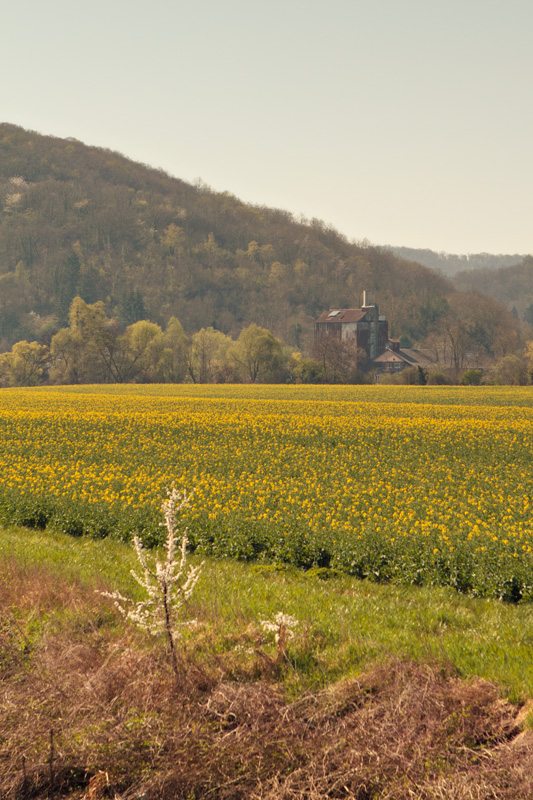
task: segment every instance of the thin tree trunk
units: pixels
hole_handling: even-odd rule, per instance
[[[168,599],[169,590],[166,584],[163,588],[163,597],[165,617],[165,625],[169,646],[171,658],[177,686],[180,686],[180,677],[178,667],[177,658],[172,627],[170,609]]]

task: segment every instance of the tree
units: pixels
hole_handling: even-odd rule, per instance
[[[252,323],[251,325],[243,329],[235,345],[231,348],[230,355],[241,371],[245,379],[255,383],[258,379],[265,379],[274,382],[279,379],[284,363],[283,351],[281,343],[271,332]]]
[[[162,243],[168,248],[170,255],[180,251],[186,241],[186,237],[182,228],[172,223],[165,229],[162,239]]]
[[[483,377],[483,370],[471,368],[464,371],[462,375],[459,384],[465,386],[480,385]]]
[[[0,355],[0,385],[9,386],[34,386],[41,382],[48,366],[49,360],[49,350],[47,346],[23,340],[14,345],[11,352]]]
[[[306,358],[301,360],[299,367],[299,378],[302,383],[315,384],[322,383],[324,380],[324,370],[322,364],[315,359],[311,358]]]
[[[500,359],[492,368],[489,376],[490,382],[499,385],[526,385],[528,381],[528,374],[526,361],[522,358],[516,355],[508,355]]]
[[[148,307],[161,327],[174,314],[191,332],[209,324],[227,333],[255,323],[300,348],[313,320],[323,308],[355,305],[362,289],[369,288],[398,330],[417,340],[437,324],[442,297],[453,291],[450,283],[431,270],[396,258],[390,253],[363,243],[352,243],[318,220],[298,222],[286,211],[248,206],[230,195],[195,187],[129,161],[120,155],[24,131],[0,124],[0,150],[3,176],[0,180],[2,207],[9,196],[12,200],[0,223],[0,283],[0,346],[11,347],[16,340],[37,338],[23,330],[21,318],[33,311],[44,317],[56,312],[62,326],[67,326],[69,304],[77,294],[89,305],[99,300],[117,305],[113,313],[122,328],[146,318]],[[515,300],[519,312],[533,302],[533,297],[521,296],[520,303]],[[18,170],[28,176],[28,183],[10,183]]]
[[[524,321],[533,327],[533,304],[530,304],[525,310],[523,316]]]
[[[143,297],[139,289],[132,289],[123,292],[120,300],[117,306],[116,313],[121,322],[126,325],[134,323],[145,319],[146,315],[144,304]]]
[[[177,383],[183,381],[187,372],[190,344],[189,340],[185,333],[181,324],[175,317],[171,317],[168,323],[165,331],[163,337],[164,348],[160,358],[159,367],[159,379],[163,382],[170,382]]]
[[[54,382],[62,383],[113,382],[179,382],[186,376],[189,342],[178,319],[171,318],[165,332],[155,323],[141,319],[131,325],[122,334],[116,321],[108,319],[101,302],[90,305],[77,296],[71,305],[68,328],[61,329],[52,339],[51,350],[53,367],[51,377]]]
[[[67,315],[70,305],[78,290],[78,284],[80,276],[81,264],[77,251],[73,250],[63,264],[58,265],[54,271],[53,287],[55,295],[56,308],[59,318],[63,321]]]
[[[364,365],[366,357],[365,351],[357,347],[355,340],[343,340],[332,335],[324,335],[316,340],[313,347],[313,355],[322,367],[323,380],[328,383],[345,383],[360,382],[360,370]]]
[[[123,338],[123,348],[124,354],[121,366],[122,381],[156,382],[160,381],[160,364],[165,347],[163,332],[160,326],[146,320],[141,320],[134,323],[127,328]]]
[[[52,339],[51,352],[54,363],[53,378],[56,382],[77,383],[102,382],[124,382],[127,363],[125,360],[124,341],[121,337],[120,330],[116,322],[107,318],[104,305],[101,301],[90,305],[84,302],[79,296],[72,301],[69,313],[69,328],[60,330]]]
[[[418,365],[417,370],[417,381],[418,385],[426,385],[428,380],[428,375],[427,370],[425,370],[422,366]]]
[[[513,315],[493,299],[472,292],[463,294],[456,293],[448,298],[448,311],[441,319],[438,330],[426,343],[432,344],[439,362],[448,367],[456,381],[465,369],[486,367],[497,358],[501,358],[514,352],[520,344],[520,335],[519,324]]]
[[[142,575],[133,570],[132,575],[146,593],[146,599],[136,601],[124,596],[119,592],[102,592],[103,595],[111,598],[124,616],[142,628],[154,634],[165,631],[175,677],[177,684],[182,685],[176,648],[179,625],[176,618],[193,592],[203,567],[204,561],[199,565],[187,567],[187,552],[188,540],[186,528],[179,541],[176,517],[190,501],[193,493],[180,492],[174,487],[168,492],[168,499],[163,502],[162,506],[167,534],[166,541],[166,557],[164,561],[149,558],[137,533],[133,537],[133,543],[142,571]]]
[[[73,336],[72,331],[68,328],[62,328],[52,337],[51,344],[51,358],[52,366],[50,376],[52,382],[60,384],[75,384],[80,383],[83,371],[81,362],[82,356],[82,341],[77,337]]]
[[[86,303],[93,303],[97,301],[100,294],[99,288],[100,276],[98,271],[94,266],[90,266],[81,270],[78,283],[78,294]]]
[[[189,374],[194,383],[222,382],[221,378],[228,375],[228,371],[232,372],[232,366],[228,358],[228,352],[233,343],[231,338],[213,328],[203,328],[193,335],[189,359]]]
[[[527,369],[529,376],[530,383],[533,383],[533,340],[529,340],[526,344],[524,351],[524,356],[526,361]]]

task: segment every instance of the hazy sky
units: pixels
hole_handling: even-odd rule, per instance
[[[2,0],[0,39],[0,120],[45,133],[106,147],[190,181],[200,178],[216,190],[228,191],[249,202],[287,209],[298,215],[322,218],[352,239],[454,252],[533,253],[533,70],[531,62],[533,0],[196,0],[45,0]]]

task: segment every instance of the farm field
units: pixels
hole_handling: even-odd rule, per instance
[[[307,569],[333,569],[377,581],[449,586],[478,595],[516,601],[533,599],[533,390],[528,387],[472,387],[157,386],[153,385],[2,390],[0,397],[1,482],[0,517],[4,521],[81,535],[125,537],[135,528],[150,542],[158,540],[160,502],[170,484],[195,491],[194,502],[184,515],[192,544],[199,553],[222,557],[283,562]]]

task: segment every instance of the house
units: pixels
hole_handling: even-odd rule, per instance
[[[385,351],[388,340],[388,322],[384,316],[380,316],[378,306],[370,302],[369,293],[363,291],[363,306],[358,309],[332,309],[321,314],[314,324],[314,331],[315,345],[327,337],[332,336],[343,342],[348,343],[354,342],[357,348],[365,352],[367,364]]]
[[[333,337],[340,342],[348,344],[354,343],[360,353],[364,353],[363,360],[365,369],[383,373],[393,374],[409,367],[419,367],[426,369],[434,364],[428,354],[414,348],[400,348],[400,341],[388,339],[388,323],[385,316],[380,316],[377,304],[371,303],[369,292],[363,292],[363,303],[361,308],[343,309],[331,309],[325,312],[315,321],[314,328],[315,348],[328,337]]]
[[[396,373],[408,367],[421,367],[424,369],[433,366],[433,362],[426,354],[419,350],[410,348],[400,348],[400,344],[398,340],[389,340],[385,350],[373,360],[372,365],[378,373]]]

